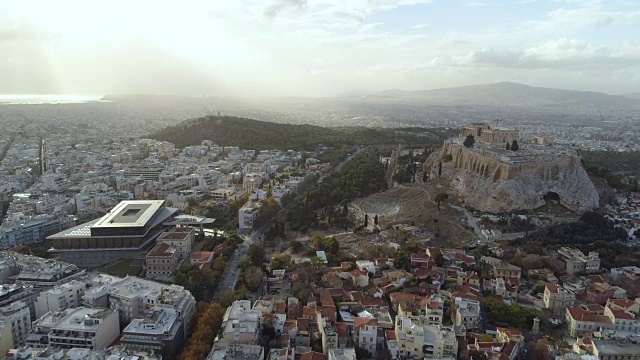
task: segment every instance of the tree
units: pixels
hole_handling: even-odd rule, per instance
[[[378,224],[378,217],[377,213],[374,217],[374,225],[377,226]]]
[[[287,269],[293,265],[293,261],[291,255],[287,254],[281,254],[272,258],[271,265],[271,270]]]
[[[252,243],[249,247],[247,254],[248,259],[250,260],[253,265],[258,266],[262,266],[265,260],[265,251],[264,246],[254,243]]]
[[[513,140],[513,141],[511,145],[511,151],[517,151],[519,150],[519,146],[517,140]]]
[[[244,271],[244,279],[247,286],[251,291],[256,291],[259,287],[262,281],[263,274],[262,270],[258,267],[254,266],[251,266]]]
[[[442,193],[438,193],[434,196],[434,200],[437,204],[438,210],[439,212],[441,208],[441,203],[447,201],[449,196],[447,193],[444,193],[440,192]]]
[[[509,143],[507,141],[506,143],[506,150],[511,150],[511,147]]]
[[[438,176],[441,177],[442,175],[442,162],[439,162],[438,171]]]
[[[446,260],[443,255],[442,252],[438,251],[439,252],[436,252],[434,256],[434,260],[437,266],[440,267],[444,266]]]
[[[475,143],[475,139],[473,135],[467,135],[467,136],[463,142],[463,145],[468,148],[472,148],[473,147]]]
[[[368,215],[369,214],[365,213],[364,222],[364,226],[365,228],[368,227]]]
[[[304,245],[300,241],[296,240],[293,240],[291,243],[291,248],[294,253],[298,253],[302,251],[304,249]]]
[[[324,241],[324,250],[332,254],[337,254],[339,250],[339,243],[335,237],[331,236],[332,237],[327,237]]]

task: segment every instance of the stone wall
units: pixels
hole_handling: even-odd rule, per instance
[[[494,181],[512,179],[520,174],[534,172],[545,181],[557,177],[561,168],[573,168],[582,166],[581,165],[579,156],[564,155],[552,157],[547,161],[536,163],[532,163],[510,164],[495,158],[495,154],[485,150],[479,149],[469,149],[463,146],[457,144],[445,143],[442,153],[445,155],[451,155],[455,166],[459,169],[469,171],[488,178]]]

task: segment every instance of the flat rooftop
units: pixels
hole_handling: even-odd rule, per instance
[[[165,200],[131,200],[129,201],[122,201],[106,215],[97,221],[92,227],[97,228],[128,227],[144,227],[148,222],[159,209],[164,206]]]

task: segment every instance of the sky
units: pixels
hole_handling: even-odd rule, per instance
[[[125,0],[96,1],[92,0],[0,1],[0,94],[53,94],[96,95],[119,93],[140,93],[209,96],[229,95],[330,96],[346,92],[394,89],[417,90],[509,81],[531,85],[615,93],[640,92],[640,0],[206,0],[157,1]]]

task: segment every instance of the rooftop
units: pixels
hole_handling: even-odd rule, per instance
[[[603,355],[603,354],[612,355],[635,355],[640,354],[640,344],[636,344],[628,342],[613,341],[597,340],[593,340],[593,345],[597,350],[598,354]]]
[[[178,319],[177,313],[174,309],[168,308],[156,308],[148,314],[144,319],[135,319],[124,329],[123,334],[132,333],[154,335],[161,335],[167,332],[171,332],[171,330]]]
[[[91,227],[98,228],[127,227],[141,227],[145,226],[157,211],[164,205],[165,201],[163,200],[130,200],[126,201],[122,201],[106,215]]]
[[[175,227],[163,233],[162,233],[158,239],[158,241],[167,240],[186,240],[191,234],[195,232],[195,229],[191,227]]]
[[[147,256],[156,257],[170,257],[175,255],[177,251],[177,248],[166,243],[158,243],[158,244],[154,246],[152,250],[147,254]]]

